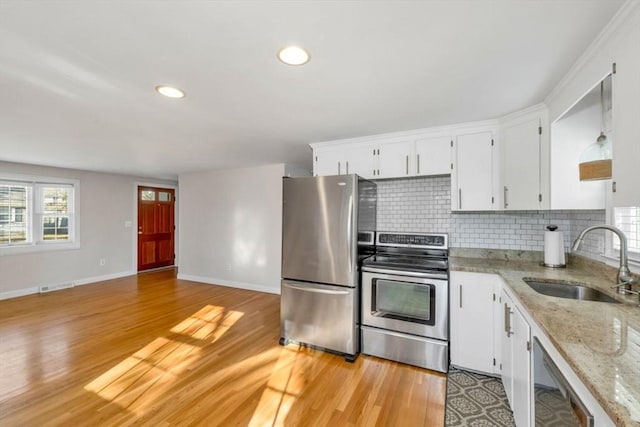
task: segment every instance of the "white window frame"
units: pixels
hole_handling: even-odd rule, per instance
[[[617,236],[613,233],[609,232],[605,234],[605,243],[604,241],[605,250],[603,255],[607,260],[614,261],[607,264],[618,266],[619,260],[619,248],[614,248],[614,242],[617,242]],[[612,226],[616,226],[615,221],[613,198],[613,194],[610,186],[606,193],[606,223]],[[640,252],[628,251],[628,260],[630,269],[634,272],[640,274]]]
[[[13,174],[2,174],[0,176],[0,183],[20,185],[31,187],[31,198],[26,202],[29,208],[27,232],[30,237],[30,241],[6,245],[0,245],[0,256],[44,251],[65,250],[80,248],[80,181],[76,179]],[[72,199],[70,203],[68,227],[69,238],[65,240],[44,240],[44,230],[41,224],[43,213],[43,187],[58,186],[72,188]]]

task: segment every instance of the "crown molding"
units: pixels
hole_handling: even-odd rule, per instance
[[[606,43],[623,28],[628,21],[633,19],[636,12],[640,11],[640,1],[636,0],[627,0],[620,8],[614,16],[598,35],[585,51],[578,59],[565,75],[546,97],[544,101],[545,105],[550,105],[558,94],[572,81],[584,66],[603,46]]]

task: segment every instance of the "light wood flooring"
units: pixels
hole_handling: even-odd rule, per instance
[[[362,355],[353,364],[336,355],[293,345],[279,346],[279,296],[178,280],[171,269],[53,292],[0,301],[0,426],[56,426],[125,425],[284,426],[443,426],[446,376],[434,372]]]

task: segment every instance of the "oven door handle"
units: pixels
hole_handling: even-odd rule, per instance
[[[424,278],[438,279],[443,280],[447,280],[446,276],[442,275],[427,273],[416,272],[402,271],[387,269],[373,268],[367,267],[363,267],[361,271],[366,272],[392,275],[397,276],[404,276]]]

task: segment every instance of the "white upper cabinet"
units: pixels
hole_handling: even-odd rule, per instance
[[[415,145],[416,154],[415,159],[416,169],[415,171],[417,176],[442,175],[451,173],[451,156],[453,141],[452,136],[442,136],[438,137],[430,137],[417,139]]]
[[[640,206],[640,192],[637,187],[640,180],[640,54],[637,49],[640,44],[640,25],[636,25],[631,31],[625,42],[618,45],[615,59],[616,69],[613,79],[612,99],[613,107],[613,135],[612,139],[613,165],[613,178],[616,190],[613,194],[613,205],[621,207]]]
[[[314,176],[356,174],[369,179],[374,178],[374,157],[373,150],[369,147],[365,145],[359,145],[357,146],[350,146],[345,149],[341,148],[337,148],[318,150],[314,150]]]
[[[357,174],[365,178],[370,179],[375,178],[374,171],[375,163],[374,165],[375,158],[373,154],[373,149],[365,145],[361,145],[348,148],[345,152],[345,169],[344,173],[349,174]]]
[[[320,150],[314,151],[314,169],[313,167],[314,176],[337,175],[344,173],[343,165],[345,161],[345,154],[342,150],[335,149],[331,150]]]
[[[541,208],[542,197],[541,184],[541,159],[542,125],[543,117],[538,111],[502,125],[500,142],[501,150],[502,178],[502,193],[500,209],[511,210],[537,210]]]
[[[477,133],[458,135],[454,143],[455,157],[452,183],[451,210],[469,210],[473,211],[492,210],[494,206],[493,183],[493,160],[494,144],[493,133],[489,131]]]
[[[390,178],[414,176],[414,166],[413,162],[414,144],[412,140],[389,143],[379,144],[376,152],[378,158],[377,173],[375,178]]]

